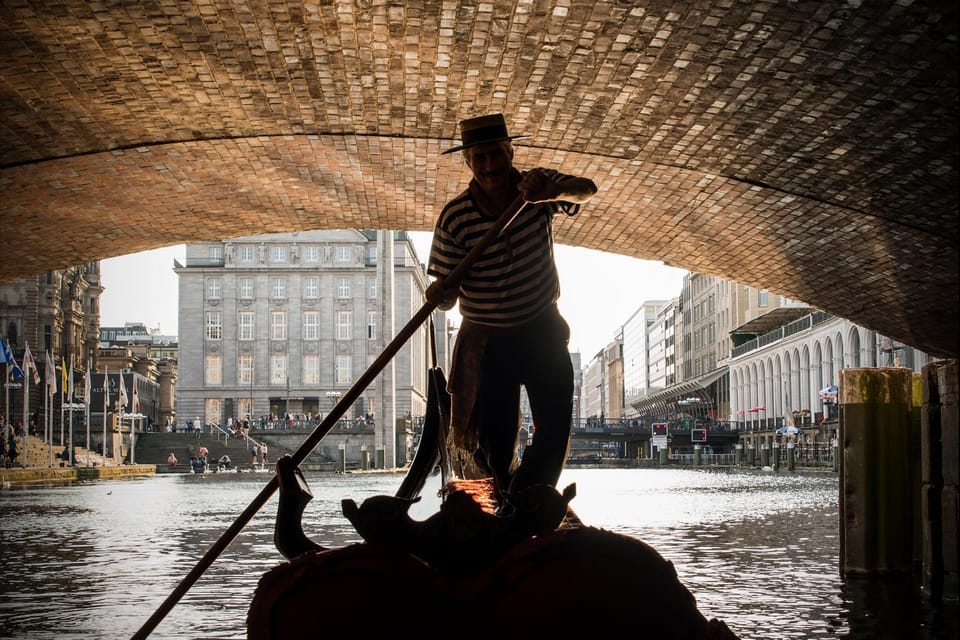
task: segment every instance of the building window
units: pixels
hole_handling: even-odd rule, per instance
[[[271,337],[275,340],[285,340],[287,337],[287,311],[273,311],[271,314]]]
[[[255,339],[255,312],[249,311],[244,311],[239,313],[238,322],[238,340],[251,341]]]
[[[207,299],[220,299],[222,294],[221,293],[221,280],[218,278],[212,278],[207,281]]]
[[[218,262],[222,260],[222,245],[216,245],[208,247],[208,256],[210,260],[214,262]]]
[[[222,336],[222,313],[219,311],[208,311],[206,314],[206,338],[209,340],[220,340]]]
[[[315,263],[319,261],[319,247],[316,245],[309,245],[304,247],[303,252],[303,258],[305,262]]]
[[[286,299],[286,278],[274,278],[272,281],[272,286],[271,290],[272,298],[277,299]]]
[[[352,339],[352,312],[348,310],[336,311],[336,338],[339,340],[348,340]]]
[[[350,298],[350,290],[351,290],[349,278],[338,278],[336,286],[336,297],[340,299],[346,299]]]
[[[367,339],[372,340],[376,339],[377,313],[372,311],[367,313]]]
[[[237,384],[252,384],[254,379],[253,377],[254,371],[254,354],[242,354],[238,356],[238,366],[237,364],[238,375]],[[245,414],[241,411],[241,415]]]
[[[370,245],[367,250],[367,263],[371,266],[376,265],[378,256],[377,247],[376,245]]]
[[[351,381],[352,356],[348,354],[338,354],[335,359],[335,383],[350,383]]]
[[[278,263],[283,263],[287,262],[287,247],[282,245],[275,245],[271,247],[271,262]]]
[[[367,278],[367,299],[377,299],[377,279],[374,275]]]
[[[239,297],[242,299],[252,299],[254,296],[254,278],[244,277],[239,279]]]
[[[320,311],[305,311],[303,318],[303,340],[316,340],[320,338]]]
[[[219,355],[209,354],[206,356],[205,371],[205,383],[209,385],[218,385],[222,384],[222,357]]]
[[[275,354],[271,356],[271,384],[278,385],[285,385],[287,382],[287,354]]]
[[[255,261],[255,254],[253,245],[241,245],[239,248],[239,261],[249,263]]]
[[[252,419],[253,415],[253,398],[239,398],[238,403],[238,417],[241,419]]]
[[[205,399],[205,424],[211,424],[222,425],[222,415],[223,411],[222,404],[222,400],[218,398]]]
[[[319,366],[319,355],[315,354],[309,354],[304,356],[303,369],[303,384],[319,384],[320,379]]]
[[[764,307],[768,305],[768,290],[762,289],[758,291],[758,306]]]
[[[319,276],[308,276],[304,278],[303,297],[309,299],[315,299],[319,297]]]
[[[350,246],[346,245],[338,245],[336,248],[336,262],[350,262],[353,257],[353,253]]]

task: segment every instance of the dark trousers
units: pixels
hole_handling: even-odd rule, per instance
[[[483,354],[475,407],[480,424],[478,460],[492,476],[498,493],[513,493],[537,484],[556,485],[567,456],[571,423],[574,376],[568,348],[569,327],[554,305],[529,323],[515,330],[490,334]],[[525,387],[530,403],[534,430],[532,442],[524,451],[520,465],[515,466],[520,424],[520,386]]]

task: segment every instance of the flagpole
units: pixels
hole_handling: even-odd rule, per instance
[[[29,440],[29,423],[28,418],[29,396],[29,372],[24,372],[24,407],[23,411],[24,417],[23,455],[23,467],[26,468],[27,464],[27,460]]]
[[[109,398],[108,368],[105,364],[104,381],[103,380],[104,400],[103,425],[102,456],[102,462],[104,466],[106,466],[107,450],[106,440],[107,426],[106,422],[107,420],[107,411]]]
[[[54,426],[53,421],[55,386],[54,388],[54,393],[50,393],[48,388],[46,396],[48,405],[49,440],[48,455],[49,463],[48,463],[51,468],[53,467],[54,449],[53,444],[53,430]]]
[[[86,443],[86,466],[90,467],[90,411],[91,389],[92,361],[88,360],[88,366],[85,377],[85,391],[84,395],[85,405]]]
[[[45,350],[45,387],[44,392],[45,436],[48,447],[48,466],[53,467],[53,404],[52,399],[56,389],[51,393],[51,380],[55,380],[55,368],[50,350]]]
[[[69,451],[69,463],[72,468],[75,464],[74,456],[73,437],[74,426],[73,419],[73,394],[73,386],[74,382],[73,377],[73,362],[71,356],[71,360],[69,374],[68,397],[69,401],[68,418],[69,431],[68,435]]]
[[[50,420],[48,404],[49,396],[49,373],[48,375],[50,361],[48,356],[49,352],[45,351],[45,367],[43,391],[43,400],[44,410],[43,414],[44,424],[44,428],[43,441],[51,446],[52,446],[52,441],[49,434],[50,428]]]
[[[64,425],[64,415],[65,393],[66,391],[65,387],[66,385],[61,382],[61,390],[60,422],[61,438],[59,443],[60,447],[65,445]],[[62,359],[61,369],[62,373],[62,380],[65,380],[66,376],[65,363]]]

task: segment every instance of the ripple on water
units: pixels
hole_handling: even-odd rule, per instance
[[[643,470],[565,469],[559,486],[575,482],[578,492],[571,505],[585,523],[642,539],[672,563],[704,615],[721,618],[745,640],[781,640],[785,638],[956,638],[948,616],[935,616],[903,590],[893,594],[841,581],[838,574],[837,479],[833,474],[783,474],[699,470]],[[271,474],[215,474],[207,476],[161,476],[0,491],[0,535],[6,567],[0,587],[0,637],[67,640],[95,637],[128,637],[137,631],[268,482]],[[150,639],[245,638],[245,615],[260,576],[283,560],[272,544],[277,499],[273,497],[156,628]],[[403,478],[396,474],[307,474],[314,497],[305,510],[304,529],[313,540],[327,547],[342,547],[360,539],[342,513],[340,501],[394,493]],[[429,485],[412,515],[422,520],[435,510],[435,487]]]

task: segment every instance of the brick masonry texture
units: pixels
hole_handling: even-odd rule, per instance
[[[558,242],[628,255],[728,278],[810,303],[936,355],[958,355],[957,2],[552,1],[236,2],[226,0],[34,3],[14,0],[0,6],[0,226],[4,242],[0,282],[74,264],[189,241],[272,232],[350,227],[429,230],[443,203],[466,185],[468,175],[458,155],[440,155],[457,140],[459,119],[494,111],[505,113],[512,132],[531,136],[516,143],[519,166],[544,165],[593,177],[601,191],[580,216],[556,223]]]

